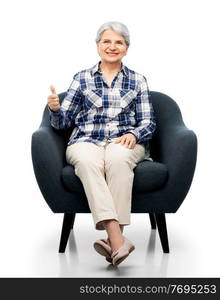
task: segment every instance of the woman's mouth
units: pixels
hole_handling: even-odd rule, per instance
[[[114,53],[108,52],[110,53],[106,53],[111,56],[115,56],[119,54],[118,53]]]

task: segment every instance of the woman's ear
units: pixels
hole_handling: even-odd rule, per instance
[[[125,55],[127,55],[127,51],[128,51],[129,46],[128,44],[126,50]]]

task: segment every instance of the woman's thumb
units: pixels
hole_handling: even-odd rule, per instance
[[[50,89],[52,93],[52,94],[56,94],[56,91],[54,86],[52,85],[50,85]]]

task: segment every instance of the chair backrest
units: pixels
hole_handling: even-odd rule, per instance
[[[173,99],[166,95],[162,93],[154,91],[150,91],[150,94],[155,115],[156,127],[155,133],[150,141],[151,156],[154,160],[158,160],[159,155],[158,152],[158,142],[161,138],[161,135],[166,134],[166,132],[170,127],[174,127],[184,125],[182,117],[181,112],[177,104]],[[50,124],[49,113],[47,105],[46,106],[43,115],[41,126],[51,126]],[[60,134],[64,137],[67,143],[73,128],[69,128],[68,130],[60,131]],[[61,104],[66,95],[66,92],[58,94]]]
[[[158,92],[154,91],[150,91],[150,94],[155,115],[156,129],[150,142],[151,156],[155,161],[159,161],[160,153],[160,143],[162,139],[162,136],[167,134],[170,130],[174,129],[179,126],[185,126],[180,109],[176,102],[171,98],[165,94]]]

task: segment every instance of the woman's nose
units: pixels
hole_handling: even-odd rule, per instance
[[[113,42],[110,46],[110,49],[113,50],[117,47],[116,46]]]

